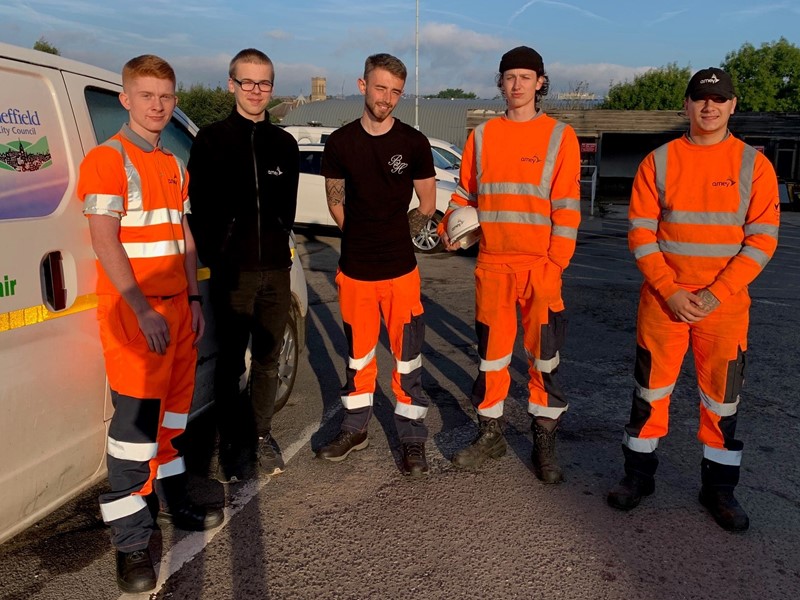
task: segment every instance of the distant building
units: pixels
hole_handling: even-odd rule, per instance
[[[311,96],[310,98],[311,102],[316,102],[328,99],[327,98],[326,85],[326,78],[322,77],[312,77],[311,84]]]

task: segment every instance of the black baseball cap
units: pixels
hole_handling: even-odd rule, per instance
[[[731,78],[726,72],[718,68],[710,67],[702,70],[695,73],[690,80],[686,89],[685,97],[689,97],[693,100],[698,100],[710,96],[720,96],[730,100],[736,96]]]
[[[507,52],[502,56],[499,67],[499,71],[501,74],[510,69],[529,69],[535,71],[538,76],[543,75],[544,71],[543,59],[537,51],[527,46],[519,46]]]

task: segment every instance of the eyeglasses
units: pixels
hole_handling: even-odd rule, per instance
[[[250,80],[238,80],[232,77],[232,80],[240,86],[243,91],[248,92],[253,91],[257,86],[261,92],[268,92],[272,90],[273,86],[273,82],[268,80],[261,81],[257,82]]]
[[[706,99],[716,104],[723,104],[731,99],[718,95],[704,96],[690,96],[691,100],[697,102],[704,102]]]

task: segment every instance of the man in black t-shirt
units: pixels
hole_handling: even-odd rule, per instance
[[[421,351],[424,339],[423,308],[420,299],[420,280],[408,224],[432,216],[435,210],[435,174],[430,146],[424,134],[390,116],[403,92],[407,71],[401,60],[387,54],[376,54],[366,59],[364,77],[357,82],[366,102],[361,118],[333,132],[326,142],[322,170],[326,180],[326,193],[330,212],[342,232],[341,254],[336,279],[344,328],[348,343],[347,381],[342,389],[342,400],[346,413],[339,433],[330,443],[318,450],[317,457],[340,462],[352,451],[368,447],[367,430],[371,415],[377,372],[376,353],[382,313],[388,331],[391,348],[396,362],[392,378],[392,389],[397,399],[395,420],[401,444],[403,473],[417,477],[428,473],[424,444],[427,438],[427,429],[423,422],[429,403],[421,387]],[[412,219],[408,212],[413,190],[421,203]]]

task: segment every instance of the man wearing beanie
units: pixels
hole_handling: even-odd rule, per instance
[[[779,197],[775,171],[764,155],[730,135],[727,124],[737,102],[731,77],[719,68],[707,68],[694,73],[685,92],[685,110],[689,119],[689,133],[656,149],[643,160],[635,178],[629,210],[629,246],[644,277],[638,310],[635,382],[630,420],[624,431],[622,448],[625,459],[625,476],[607,497],[609,505],[625,511],[637,507],[642,497],[653,493],[659,440],[667,434],[670,397],[690,342],[693,350],[698,380],[700,424],[697,436],[703,446],[699,500],[723,529],[742,532],[749,527],[749,518],[732,493],[738,482],[743,443],[735,438],[737,412],[744,375],[750,300],[747,287],[758,275],[776,250],[779,224]]]
[[[580,216],[580,157],[578,141],[572,128],[548,116],[537,105],[550,87],[539,52],[522,45],[502,55],[496,83],[507,103],[507,112],[478,126],[469,136],[463,154],[459,185],[439,230],[449,250],[457,249],[446,235],[447,222],[454,209],[468,205],[477,208],[482,231],[476,268],[476,331],[481,365],[470,396],[479,419],[479,433],[471,445],[455,453],[453,463],[461,468],[477,468],[489,458],[500,458],[506,451],[501,419],[510,384],[509,370],[517,328],[516,306],[519,305],[530,372],[528,410],[532,420],[533,442],[532,460],[536,476],[545,483],[559,483],[564,477],[555,457],[555,436],[560,420],[569,406],[556,378],[565,332],[564,303],[561,296],[561,277],[574,252]]]

